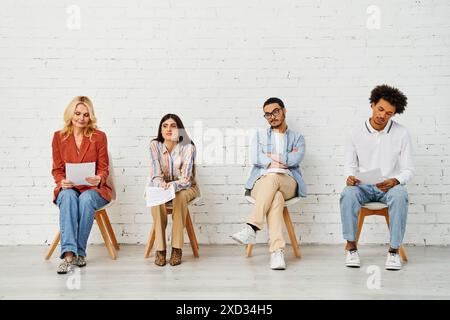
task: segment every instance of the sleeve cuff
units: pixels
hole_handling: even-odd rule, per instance
[[[405,185],[405,180],[400,176],[394,176],[393,178],[397,179],[398,180],[400,185]]]
[[[106,178],[103,176],[101,176],[101,179],[97,187],[100,188],[102,186],[106,184],[107,178]]]

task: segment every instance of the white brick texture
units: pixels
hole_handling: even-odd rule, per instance
[[[75,95],[87,95],[92,98],[101,129],[106,131],[115,166],[118,201],[108,212],[120,243],[146,243],[152,220],[142,196],[149,165],[148,144],[155,135],[159,119],[168,112],[180,115],[199,148],[198,171],[203,203],[190,209],[200,244],[231,243],[229,235],[241,227],[252,207],[243,198],[243,187],[249,171],[246,132],[266,126],[260,106],[269,96],[278,96],[285,101],[289,126],[305,134],[307,152],[302,167],[310,195],[289,210],[302,243],[342,243],[338,196],[344,186],[343,165],[343,141],[349,126],[370,116],[368,97],[373,86],[384,83],[399,87],[407,94],[409,102],[406,113],[395,118],[409,128],[413,138],[417,174],[408,187],[411,203],[405,242],[412,244],[450,245],[450,2],[445,0],[358,1],[342,0],[221,1],[217,0],[173,1],[113,0],[75,1],[58,0],[3,0],[0,17],[0,245],[49,243],[58,229],[58,210],[51,202],[53,183],[51,175],[51,133],[61,128],[64,108]],[[389,237],[383,218],[372,217],[368,218],[361,237],[364,243],[385,243]],[[101,242],[98,229],[94,224],[90,242]],[[259,235],[259,242],[267,239],[267,231]],[[373,5],[379,9],[379,16],[368,8]],[[215,145],[224,145],[214,153],[210,151]]]

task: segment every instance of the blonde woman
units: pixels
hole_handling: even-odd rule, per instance
[[[86,264],[86,246],[93,222],[96,209],[106,205],[111,199],[111,189],[106,183],[109,173],[109,164],[106,134],[97,129],[96,121],[92,101],[86,96],[77,96],[70,103],[64,113],[64,128],[54,133],[52,144],[53,167],[52,172],[56,185],[53,200],[58,206],[60,210],[61,252],[60,258],[63,259],[57,269],[57,274],[65,274],[70,270],[73,263],[83,268]],[[66,179],[65,168],[66,163],[83,163],[86,162],[96,162],[96,176],[86,178],[86,184],[77,185]]]

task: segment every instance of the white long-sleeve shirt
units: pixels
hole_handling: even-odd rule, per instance
[[[369,120],[352,130],[351,134],[346,144],[345,153],[345,178],[358,172],[364,172],[375,169],[380,168],[384,179],[395,178],[402,184],[405,184],[411,180],[414,174],[414,166],[412,156],[412,142],[411,137],[407,129],[403,126],[394,121],[390,120],[386,126],[382,131],[375,130],[371,125]]]

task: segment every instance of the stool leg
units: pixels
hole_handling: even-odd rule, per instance
[[[104,224],[101,214],[97,213],[95,217],[96,221],[97,219],[97,224],[99,228],[109,254],[112,260],[116,260],[116,258],[117,258],[115,249],[112,244],[110,240],[109,236]]]
[[[120,250],[117,240],[108,216],[106,210],[102,209],[104,210],[99,211],[99,212],[102,216],[103,221],[108,232],[108,234],[114,247],[116,250]]]
[[[188,212],[186,218],[186,230],[188,234],[188,236],[190,240],[190,244],[194,255],[194,257],[198,258],[199,256],[198,245],[194,230],[192,221],[190,215],[188,210]]]
[[[247,244],[246,247],[246,257],[251,257],[252,255],[252,250],[254,245],[252,244]]]
[[[301,255],[298,243],[296,237],[294,228],[291,220],[289,214],[288,209],[285,207],[283,211],[283,216],[291,243],[296,259],[301,257]]]
[[[388,228],[390,228],[390,222],[388,213],[389,212],[385,211],[387,212],[382,214],[384,215]]]
[[[408,261],[408,256],[407,258],[406,250],[405,250],[403,245],[402,245],[399,250],[400,255],[403,261],[406,262]]]
[[[146,246],[145,253],[144,257],[147,258],[149,257],[153,246],[155,241],[155,230],[154,225],[153,225],[150,231],[149,235],[149,239]]]
[[[192,228],[191,227],[194,242],[197,249],[198,251],[199,247],[198,240],[197,240],[194,227],[193,226],[192,218],[191,218],[189,210],[188,211],[188,215],[186,219],[187,219],[186,224],[187,226],[188,222]]]
[[[359,213],[358,216],[358,224],[356,238],[356,244],[358,244],[358,243],[362,229],[364,222],[364,220],[366,216],[365,208],[362,208]]]
[[[60,241],[61,235],[60,231],[59,230],[57,234],[54,239],[54,240],[51,245],[49,249],[45,258],[45,260],[49,260],[57,246]]]

